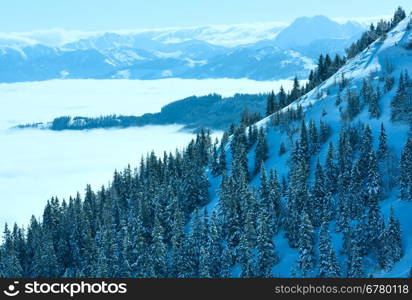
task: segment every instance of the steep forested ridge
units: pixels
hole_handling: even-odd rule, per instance
[[[158,157],[153,153],[144,158],[137,169],[128,168],[115,173],[111,184],[94,192],[88,185],[84,194],[62,201],[54,197],[46,205],[42,219],[32,218],[27,228],[5,228],[0,254],[0,275],[6,277],[201,277],[360,277],[407,277],[412,265],[412,228],[409,215],[412,210],[412,83],[411,19],[398,10],[387,31],[370,41],[366,47],[361,43],[332,76],[325,77],[319,68],[312,76],[319,82],[306,92],[296,85],[294,99],[286,105],[283,93],[269,95],[266,118],[258,122],[252,116],[244,115],[239,125],[230,127],[219,142],[211,141],[209,132],[202,130],[186,149]]]

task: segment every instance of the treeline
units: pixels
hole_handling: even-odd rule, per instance
[[[391,21],[380,20],[376,26],[371,23],[369,30],[364,33],[359,40],[352,44],[346,51],[346,56],[341,56],[337,53],[333,59],[328,54],[319,56],[316,69],[310,72],[307,83],[303,85],[299,84],[298,78],[295,77],[292,90],[287,95],[282,86],[278,94],[272,93],[268,95],[266,109],[266,115],[269,116],[293,102],[300,97],[304,95],[318,86],[334,74],[349,60],[364,50],[374,42],[379,39],[386,40],[386,34],[407,16],[405,12],[400,6],[395,12]],[[342,80],[342,84],[345,84],[345,79],[343,76]]]
[[[233,123],[238,124],[241,120],[242,112],[247,110],[249,114],[258,115],[260,119],[265,111],[265,101],[268,94],[236,94],[232,97],[225,98],[216,94],[210,94],[210,95],[198,97],[194,96],[168,104],[161,109],[161,112],[152,114],[151,113],[140,116],[131,116],[115,115],[95,117],[83,117],[79,116],[75,117],[64,116],[58,117],[48,124],[29,124],[16,126],[21,129],[28,128],[44,128],[58,131],[65,130],[82,130],[102,128],[120,128],[137,127],[149,125],[156,125],[179,124],[185,125],[186,129],[199,131],[202,128],[206,128],[218,130],[225,130]]]
[[[390,21],[380,20],[376,25],[376,26],[372,23],[368,31],[365,32],[359,40],[351,45],[346,51],[348,59],[352,58],[364,50],[371,44],[377,40],[381,39],[382,40],[386,39],[386,34],[390,31],[404,19],[406,18],[406,12],[401,7],[397,7],[399,8],[395,12],[393,17]]]

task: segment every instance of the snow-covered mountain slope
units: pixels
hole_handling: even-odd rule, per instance
[[[329,141],[334,143],[336,151],[339,141],[339,135],[342,128],[349,125],[357,126],[360,122],[370,126],[374,139],[375,150],[377,148],[381,125],[385,127],[388,138],[388,145],[394,155],[399,159],[402,150],[406,142],[410,128],[408,124],[391,121],[391,102],[395,95],[401,73],[406,71],[412,74],[412,17],[409,16],[388,33],[386,38],[375,42],[357,56],[349,61],[333,76],[313,90],[300,98],[289,106],[283,109],[283,112],[303,106],[304,120],[308,124],[310,120],[327,122],[331,129],[331,134],[327,142],[322,145],[319,152],[311,159],[312,171],[310,182],[314,180],[313,173],[317,157],[323,165],[327,155]],[[365,276],[373,275],[375,277],[408,277],[412,263],[412,202],[400,200],[398,188],[394,187],[386,194],[380,203],[381,213],[387,223],[392,208],[400,222],[404,256],[388,271],[384,271],[377,268],[376,259],[369,255],[364,258]],[[298,129],[300,125],[299,121],[295,122],[295,133],[273,125],[274,114],[259,122],[256,126],[266,128],[269,153],[269,159],[264,163],[267,170],[276,169],[280,178],[288,175],[292,150],[295,142],[299,137]],[[379,103],[381,111],[379,118],[371,118],[366,105],[357,116],[350,120],[343,121],[341,115],[346,109],[347,104],[344,100],[337,104],[338,94],[343,100],[348,92],[360,95],[364,79],[370,81],[375,89],[378,87],[383,91]],[[290,248],[282,231],[273,239],[280,254],[280,263],[273,268],[273,274],[282,277],[291,275],[291,270],[298,256],[297,250]],[[346,270],[347,257],[341,253],[343,238],[342,233],[335,233],[333,223],[331,227],[333,246],[343,271]],[[220,183],[220,178],[212,178],[212,192],[215,198],[208,206],[209,211],[217,207],[219,198],[216,192]],[[389,77],[395,79],[394,86],[389,92],[383,92],[384,79]],[[254,148],[248,153],[249,169],[254,170]],[[260,184],[260,173],[253,178],[251,185],[257,188]],[[286,144],[287,154],[280,155],[279,150],[282,143]],[[347,85],[340,88],[341,78],[345,78]],[[230,159],[230,145],[226,148]]]
[[[105,78],[155,79],[171,77],[200,79],[207,78],[246,78],[259,80],[284,79],[298,75],[306,78],[313,62],[321,52],[341,53],[365,30],[365,26],[353,22],[339,23],[324,17],[317,16],[312,18],[301,18],[289,25],[281,23],[245,24],[226,26],[208,26],[189,28],[177,28],[96,33],[59,31],[7,34],[0,34],[0,82],[32,81],[61,78]]]

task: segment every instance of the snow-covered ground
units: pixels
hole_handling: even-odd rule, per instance
[[[49,121],[56,117],[66,115],[96,116],[114,114],[140,115],[144,113],[160,111],[162,105],[193,95],[203,95],[215,92],[229,97],[236,93],[252,93],[267,92],[273,89],[277,90],[282,84],[286,89],[291,87],[291,81],[259,82],[248,80],[232,80],[228,79],[204,80],[165,79],[149,81],[135,80],[58,80],[39,82],[0,84],[0,190],[2,210],[0,214],[0,224],[18,222],[25,226],[31,215],[41,216],[46,200],[55,195],[61,199],[84,189],[87,182],[97,187],[109,181],[115,169],[121,169],[129,163],[133,166],[137,166],[141,156],[154,149],[158,153],[184,147],[194,135],[180,131],[181,126],[153,126],[116,130],[97,130],[77,132],[66,131],[58,132],[35,130],[14,130],[9,128],[18,124]]]
[[[332,126],[332,134],[331,139],[337,146],[339,129],[341,126],[339,112],[335,105],[337,90],[335,84],[343,74],[352,81],[347,88],[356,90],[358,94],[361,88],[362,80],[373,74],[375,80],[387,72],[387,66],[391,65],[393,75],[397,82],[400,74],[406,70],[411,74],[412,68],[412,53],[405,49],[406,41],[411,32],[408,26],[412,21],[412,17],[409,16],[390,32],[384,42],[378,40],[356,57],[350,61],[330,79],[292,105],[301,104],[306,111],[305,116],[306,120],[312,119],[319,120],[324,112],[323,120]],[[396,216],[400,221],[403,235],[404,257],[393,268],[390,272],[378,271],[371,267],[365,269],[366,274],[372,274],[376,277],[407,277],[412,263],[412,234],[411,230],[412,224],[410,214],[412,210],[412,203],[398,200],[399,192],[395,189],[390,197],[381,202],[381,210],[387,223],[390,209],[392,206]],[[371,120],[365,110],[355,119],[353,123],[360,121],[369,124],[372,130],[376,144],[381,124],[384,123],[388,137],[388,144],[399,156],[407,138],[408,128],[407,124],[394,123],[390,121],[390,103],[395,93],[395,88],[390,92],[384,95],[380,101],[382,113],[380,118]],[[267,164],[268,168],[276,167],[282,175],[287,167],[285,158],[281,158],[273,154]],[[278,132],[271,130],[270,149],[278,149],[281,141],[287,142],[287,138]],[[340,243],[341,237],[337,234],[333,234],[334,246]],[[326,156],[326,145],[318,156],[323,160]],[[289,253],[289,249],[281,249],[281,254]],[[265,124],[269,119],[261,121],[261,125]]]
[[[343,73],[350,83],[340,95],[345,95],[346,89],[351,89],[360,94],[363,79],[373,75],[375,85],[379,77],[384,76],[388,65],[392,67],[391,74],[396,80],[396,86],[388,93],[383,94],[380,103],[382,112],[379,119],[370,119],[366,108],[352,121],[353,125],[360,121],[369,125],[372,129],[376,147],[381,124],[384,124],[388,137],[388,145],[400,158],[400,153],[406,142],[409,129],[408,124],[394,123],[390,120],[391,111],[390,103],[395,94],[399,76],[406,69],[410,75],[412,71],[412,51],[404,49],[407,41],[411,35],[411,29],[408,29],[408,23],[412,23],[412,16],[409,16],[390,32],[384,42],[377,41],[345,65],[332,77],[319,86],[284,109],[296,108],[299,103],[305,109],[305,121],[312,119],[316,121],[324,120],[333,128],[330,139],[337,147],[339,138],[339,132],[342,125],[339,108],[335,105],[338,88],[336,84],[341,78]],[[388,223],[390,208],[394,209],[396,218],[400,221],[403,240],[404,257],[388,272],[379,270],[365,263],[364,270],[367,276],[372,275],[376,277],[407,277],[412,266],[412,202],[400,201],[398,189],[394,189],[390,195],[380,203],[382,215]],[[289,168],[288,160],[292,151],[292,145],[286,132],[282,132],[270,125],[270,116],[257,123],[268,128],[269,159],[265,163],[266,170],[276,169],[280,176],[287,175]],[[291,277],[291,269],[297,258],[296,249],[290,249],[282,231],[274,240],[281,260],[273,269],[273,275],[281,277]],[[343,234],[332,232],[333,246],[337,254],[341,248]],[[322,148],[318,156],[323,164],[326,157],[329,140]],[[207,207],[210,213],[218,204],[218,196],[215,192],[212,200]],[[248,155],[249,167],[252,171],[254,164],[254,147]],[[281,142],[284,142],[288,151],[285,155],[279,156],[278,152]],[[260,183],[260,173],[252,180],[251,185],[257,188]],[[212,183],[212,190],[220,185],[220,178],[213,178]],[[344,271],[346,258],[340,254],[339,259]],[[230,161],[230,148],[228,144],[228,161]],[[366,257],[365,262],[370,258]]]

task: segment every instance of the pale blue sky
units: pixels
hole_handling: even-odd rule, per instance
[[[368,17],[391,14],[398,5],[402,5],[409,12],[412,8],[412,0],[285,0],[280,1],[276,0],[2,0],[0,12],[0,32],[27,31],[43,29],[60,28],[78,30],[104,30],[188,26],[215,24],[228,24],[278,21],[289,22],[298,17],[302,16],[325,15],[329,17]]]

